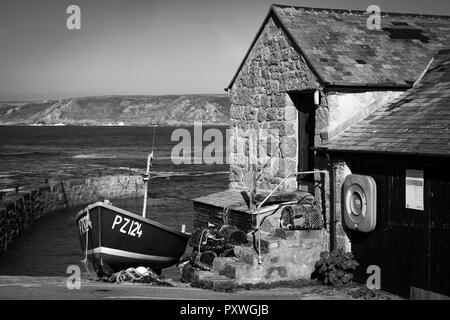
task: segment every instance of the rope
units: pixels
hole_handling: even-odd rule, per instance
[[[119,271],[119,272],[115,273],[108,278],[109,283],[110,282],[114,282],[121,283],[129,281],[129,277],[133,281],[137,281],[142,279],[148,274],[148,270],[147,269],[147,274],[143,274],[137,273],[135,268],[127,268],[129,269]]]
[[[96,274],[95,273],[91,273],[88,266],[88,252],[89,230],[92,226],[90,219],[89,210],[88,208],[86,216],[88,221],[88,227],[86,233],[86,240],[85,253],[85,257],[81,262],[84,266],[88,274],[95,279],[97,279],[98,278]]]
[[[219,231],[220,232],[221,232],[223,227],[229,225],[229,218],[231,211],[231,207],[232,206],[228,205],[223,208],[223,224]]]
[[[206,232],[208,232],[208,229],[204,229],[201,234],[200,239],[198,245],[198,253],[194,260],[190,262],[193,264],[193,265],[205,271],[210,271],[213,269],[208,266],[200,261],[201,254],[201,250],[202,240],[205,233]],[[207,241],[207,239],[205,243],[206,245]]]
[[[199,261],[193,261],[191,262],[192,266],[196,267],[204,271],[212,271],[212,268],[209,266]]]
[[[168,282],[162,280],[149,268],[140,267],[138,268],[130,268],[114,273],[109,277],[104,277],[102,280],[106,282],[114,283],[118,283],[118,284],[126,282],[143,282],[147,284],[151,283],[155,285],[164,286],[173,286]],[[145,268],[145,272],[142,273],[137,270],[141,268]]]
[[[204,229],[202,232],[202,234],[201,234],[198,246],[198,257],[197,259],[198,261],[201,253],[201,249],[202,239],[204,234],[207,230],[208,229]],[[207,243],[206,241],[205,245]]]

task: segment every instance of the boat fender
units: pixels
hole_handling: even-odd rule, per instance
[[[141,276],[145,276],[149,274],[149,273],[148,269],[142,266],[135,268],[136,273]]]

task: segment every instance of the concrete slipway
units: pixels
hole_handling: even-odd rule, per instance
[[[334,290],[328,287],[321,285],[298,288],[279,288],[260,290],[239,290],[231,293],[206,290],[191,287],[187,284],[180,282],[180,273],[175,267],[165,270],[163,274],[174,287],[160,287],[143,284],[111,284],[92,280],[84,270],[81,274],[81,288],[69,290],[67,286],[67,266],[72,265],[81,266],[80,260],[84,258],[79,244],[74,221],[74,217],[80,206],[57,211],[44,216],[17,238],[7,251],[0,255],[0,299],[81,299],[85,300],[104,299],[140,299],[163,300],[283,300],[332,299],[353,299],[343,290]]]

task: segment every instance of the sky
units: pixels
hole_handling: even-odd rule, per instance
[[[372,4],[380,5],[381,11],[450,15],[450,0],[402,0],[396,1],[326,0],[306,1],[274,0],[94,0],[0,0],[0,100],[39,100],[86,96],[109,95],[211,94],[222,93],[236,71],[272,3],[314,7],[365,10]],[[67,7],[73,3],[81,8],[81,30],[70,30],[66,27]]]

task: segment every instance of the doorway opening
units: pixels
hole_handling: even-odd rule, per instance
[[[315,156],[313,151],[315,136],[315,114],[314,91],[309,92],[300,92],[290,93],[290,96],[298,112],[298,142],[297,165],[297,169],[299,172],[304,171],[313,171],[315,166],[314,160]],[[314,175],[310,174],[311,175],[299,176],[297,179],[299,189],[310,192],[313,192],[314,188]]]

